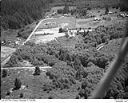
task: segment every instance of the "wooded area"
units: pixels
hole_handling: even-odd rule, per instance
[[[3,0],[5,1],[1,1],[1,7],[2,5],[1,9],[2,7],[1,14],[2,18],[1,19],[1,25],[3,29],[11,28],[9,29],[15,29],[23,27],[28,24],[32,23],[33,21],[38,20],[44,17],[45,11],[48,6],[49,3],[53,1],[51,0]]]

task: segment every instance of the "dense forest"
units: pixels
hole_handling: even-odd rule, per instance
[[[8,29],[6,28],[15,29],[20,28],[25,26],[26,25],[31,23],[36,20],[40,19],[44,17],[44,13],[47,11],[45,11],[47,8],[49,3],[52,3],[53,0],[5,0],[1,1],[1,9],[2,7],[1,14],[2,18],[1,19],[1,25],[3,29]]]

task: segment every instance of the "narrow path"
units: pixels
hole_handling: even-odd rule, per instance
[[[35,68],[36,67],[9,67],[7,68],[1,68],[1,70],[4,69],[8,70],[13,69],[17,69],[15,70],[20,69],[27,69],[28,70],[29,69],[33,71]],[[43,66],[45,67],[39,67],[42,71],[47,72],[47,69],[51,69],[53,67],[47,66]]]

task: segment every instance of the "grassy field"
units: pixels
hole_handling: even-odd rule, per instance
[[[1,61],[3,61],[6,57],[14,52],[15,52],[16,49],[15,48],[5,47],[6,46],[1,46]]]
[[[45,28],[43,29],[47,28],[47,26],[43,24],[48,23],[56,23],[53,25],[54,26],[50,28],[52,28],[56,25],[57,27],[60,26],[62,25],[60,24],[68,23],[68,27],[71,28],[75,27],[75,18],[71,17],[58,17],[60,18],[56,18],[50,19],[52,18],[44,20],[43,20],[41,24],[37,29],[38,31],[38,29],[42,29]]]

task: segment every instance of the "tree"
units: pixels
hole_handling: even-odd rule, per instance
[[[35,68],[35,71],[33,75],[36,75],[34,76],[39,75],[40,75],[41,71],[39,67],[37,65]]]
[[[105,14],[108,14],[109,12],[108,6],[106,6],[105,9]]]
[[[78,95],[76,95],[75,99],[80,99],[80,96]]]
[[[16,78],[14,82],[14,87],[15,85],[14,90],[17,90],[21,88],[21,84],[22,84],[20,80],[21,79]]]
[[[62,14],[64,12],[62,11],[64,10],[61,9],[57,10],[58,15],[59,14]]]
[[[63,31],[63,29],[61,28],[59,28],[59,33],[62,33]]]
[[[20,93],[19,97],[22,98],[23,98],[23,93]]]
[[[63,10],[63,14],[67,14],[69,11],[69,7],[66,3],[65,1],[65,6]]]
[[[5,78],[7,75],[7,70],[3,69],[2,73],[2,77]]]
[[[87,94],[85,89],[81,89],[78,94],[81,96],[79,97],[84,97],[84,99],[87,99]]]
[[[85,79],[81,84],[81,88],[84,89],[87,87],[87,81]]]

